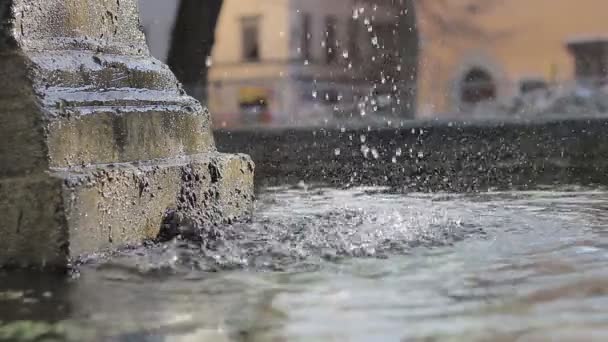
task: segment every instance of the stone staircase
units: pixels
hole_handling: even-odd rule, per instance
[[[208,111],[195,100],[187,95],[168,67],[150,56],[139,27],[136,0],[14,0],[2,2],[0,10],[0,214],[0,266],[36,267],[45,266],[63,268],[75,257],[156,237],[166,212],[189,200],[207,217],[210,225],[250,216],[253,200],[253,164],[248,156],[221,154],[215,148]]]

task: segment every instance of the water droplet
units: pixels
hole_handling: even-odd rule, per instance
[[[369,151],[370,151],[369,147],[365,146],[367,145],[362,145],[361,147],[361,151],[364,157],[367,158],[368,158]]]
[[[379,157],[379,152],[374,148],[371,149],[371,150],[373,158],[376,159],[380,158]]]
[[[392,157],[392,160],[391,160],[393,164],[396,164],[397,162],[397,158],[396,157]]]
[[[337,156],[338,156],[342,153],[341,152],[340,148],[336,148],[334,151],[334,155]]]
[[[423,158],[424,156],[424,152],[420,151],[419,153],[418,151],[418,158]]]
[[[396,156],[398,157],[402,156],[402,150],[401,148],[397,148],[396,152],[395,153]]]
[[[366,141],[366,136],[362,134],[360,137],[360,139],[361,143],[365,143]]]

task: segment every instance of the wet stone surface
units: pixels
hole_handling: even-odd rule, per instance
[[[605,162],[608,158],[608,120],[604,118],[582,118],[528,121],[524,120],[428,121],[399,121],[395,118],[391,124],[384,123],[382,127],[365,125],[353,127],[339,125],[297,128],[259,128],[231,130],[218,130],[215,134],[218,150],[226,152],[240,151],[251,155],[257,166],[256,181],[257,186],[292,184],[299,182],[329,184],[340,187],[348,187],[364,185],[389,186],[399,191],[441,191],[460,192],[481,191],[489,189],[536,189],[557,184],[608,185]]]
[[[0,266],[64,268],[79,255],[118,247],[157,237],[167,210],[175,210],[187,200],[200,211],[188,213],[202,224],[220,224],[250,215],[253,198],[253,165],[247,157],[217,153],[210,126],[209,113],[201,104],[187,95],[169,68],[150,56],[139,22],[136,0],[105,1],[91,0],[11,0],[0,3],[0,216],[7,218],[0,222]],[[185,170],[193,170],[200,178],[194,181],[183,176]]]

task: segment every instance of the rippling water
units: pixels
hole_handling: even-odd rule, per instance
[[[467,341],[608,340],[608,191],[575,188],[530,192],[490,192],[478,194],[395,194],[383,189],[357,189],[349,190],[276,188],[261,193],[254,221],[223,228],[223,238],[205,247],[182,241],[129,249],[112,256],[91,258],[72,278],[0,274],[0,340],[47,340],[168,341],[337,341],[446,340]]]

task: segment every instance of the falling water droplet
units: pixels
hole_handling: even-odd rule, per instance
[[[338,156],[342,153],[341,152],[340,148],[336,148],[334,151],[334,155],[337,156]]]
[[[370,151],[369,147],[365,146],[367,145],[362,145],[361,147],[361,151],[364,157],[367,158],[368,158],[369,151]]]
[[[379,151],[378,153],[377,149],[373,148],[371,150],[373,158],[376,159],[380,158],[379,157]]]

